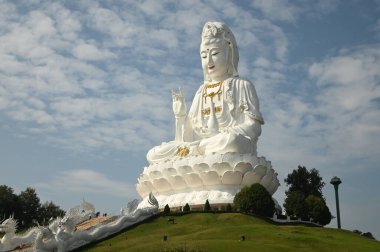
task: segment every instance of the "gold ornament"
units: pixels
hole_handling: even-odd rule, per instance
[[[178,156],[182,157],[186,157],[190,152],[189,148],[186,146],[182,146],[184,147],[178,147],[178,148],[175,155]]]

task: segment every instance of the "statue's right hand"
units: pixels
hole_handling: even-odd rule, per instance
[[[173,90],[172,89],[173,107],[173,111],[175,116],[178,117],[182,117],[186,116],[186,110],[187,112],[186,106],[185,99],[183,91],[179,87],[179,92],[177,93]]]

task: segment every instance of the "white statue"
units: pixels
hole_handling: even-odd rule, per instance
[[[187,112],[184,94],[182,90],[172,93],[176,130],[174,140],[155,147],[148,151],[147,158],[149,165],[138,178],[136,189],[143,198],[147,197],[150,192],[154,192],[162,209],[167,204],[172,207],[184,206],[187,202],[191,205],[203,205],[207,199],[212,204],[223,204],[232,203],[235,195],[243,186],[248,186],[254,183],[261,183],[271,195],[278,189],[279,182],[270,162],[263,157],[257,157],[257,142],[261,132],[261,125],[265,123],[259,109],[259,103],[254,86],[250,81],[240,78],[237,69],[239,58],[238,50],[234,35],[228,27],[219,22],[207,22],[203,29],[200,50],[200,54],[204,76],[204,82],[196,93],[189,111]],[[147,201],[143,200],[138,207],[143,207]]]
[[[75,228],[78,223],[76,222],[83,216],[76,211],[77,207],[71,209],[70,213],[62,219],[58,218],[49,225],[49,227],[39,227],[34,243],[33,251],[40,252],[51,252],[55,251],[60,252],[72,251],[90,243],[103,239],[137,223],[141,222],[146,219],[157,213],[159,208],[158,203],[153,194],[150,192],[148,199],[148,207],[136,209],[137,205],[135,201],[128,203],[129,210],[124,214],[116,217],[114,221],[99,224],[89,230],[77,231]],[[85,205],[88,211],[92,211],[94,209],[92,204],[88,203],[82,204],[82,208]]]
[[[38,230],[37,228],[34,228],[30,230],[23,235],[18,235],[16,234],[17,228],[17,221],[13,217],[9,217],[9,218],[3,221],[0,225],[0,233],[4,233],[4,234],[0,241],[0,251],[9,251],[19,247],[19,248],[25,245],[33,243],[34,239],[37,234]]]
[[[204,75],[204,82],[196,93],[191,108],[187,114],[184,93],[180,88],[179,93],[172,92],[173,110],[176,121],[176,127],[175,140],[153,148],[147,153],[147,158],[150,163],[158,163],[176,155],[183,156],[206,155],[212,153],[221,153],[232,152],[244,154],[249,153],[256,154],[256,144],[261,132],[261,126],[264,122],[259,110],[259,104],[255,89],[252,83],[247,80],[238,77],[237,69],[239,57],[237,46],[233,33],[224,24],[217,22],[207,22],[202,33],[202,40],[200,48],[200,53]]]

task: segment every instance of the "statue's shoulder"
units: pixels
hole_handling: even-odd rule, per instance
[[[252,82],[247,79],[239,77],[233,77],[228,80],[229,84],[229,85],[234,86],[238,88],[250,88],[254,87],[252,83]]]
[[[204,85],[202,84],[200,84],[199,88],[197,90],[196,94],[202,93],[202,92]]]

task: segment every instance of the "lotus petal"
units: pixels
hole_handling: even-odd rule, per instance
[[[205,172],[201,172],[200,174],[204,185],[216,185],[221,183],[219,174],[215,171],[209,171]]]
[[[273,179],[267,189],[270,194],[273,195],[277,189],[278,185],[279,184],[277,179],[274,179],[274,181]]]
[[[249,163],[241,162],[239,163],[235,166],[234,171],[238,171],[242,173],[243,174],[244,174],[249,171],[253,170],[253,168],[251,164]]]
[[[136,184],[136,189],[140,196],[144,197],[146,196],[150,193],[150,189],[149,191],[148,188],[142,184]]]
[[[163,178],[158,178],[160,179],[154,179],[153,182],[153,187],[159,192],[163,192],[167,191],[172,190],[172,189],[167,179]]]
[[[154,170],[150,172],[149,175],[150,178],[153,179],[161,178],[162,177],[162,173],[160,171]]]
[[[241,184],[243,185],[241,186],[249,186],[255,183],[260,183],[261,177],[261,176],[252,171],[248,171],[244,176]]]
[[[267,164],[266,165],[268,169],[272,169],[272,166],[271,161],[267,161]]]
[[[177,173],[176,169],[172,168],[165,168],[162,173],[166,176],[169,177],[177,174]]]
[[[188,187],[187,186],[186,182],[183,177],[179,175],[177,175],[169,177],[169,182],[171,185],[173,189],[178,190],[184,189]]]
[[[266,173],[267,172],[267,168],[265,166],[261,165],[256,165],[254,168],[254,172],[262,178]]]
[[[219,175],[223,175],[226,171],[231,170],[232,170],[232,167],[228,164],[230,163],[226,163],[225,162],[221,163],[216,163],[212,165],[212,170],[215,170]]]
[[[139,190],[141,190],[143,192],[144,196],[141,194],[139,194],[143,197],[147,196],[150,192],[156,192],[156,191],[153,186],[151,182],[149,181],[144,181],[136,185],[136,189]]]
[[[223,184],[238,185],[242,182],[242,178],[243,176],[241,172],[237,171],[227,171],[223,174],[222,178],[222,182]]]
[[[271,168],[263,178],[262,178],[260,183],[269,191],[268,189],[273,179],[274,174],[274,170],[272,169]]]
[[[193,188],[195,187],[199,187],[203,185],[202,181],[201,179],[197,173],[190,173],[188,174],[184,174],[184,178],[188,186]]]
[[[193,168],[195,170],[193,171],[202,172],[210,170],[210,168],[208,164],[204,163],[198,163],[200,164],[195,164]]]
[[[187,165],[183,166],[178,167],[177,171],[179,172],[177,173],[184,174],[191,173],[193,171],[191,167]]]
[[[266,160],[265,157],[258,157],[258,164],[259,164],[263,166],[267,165],[266,164]]]

